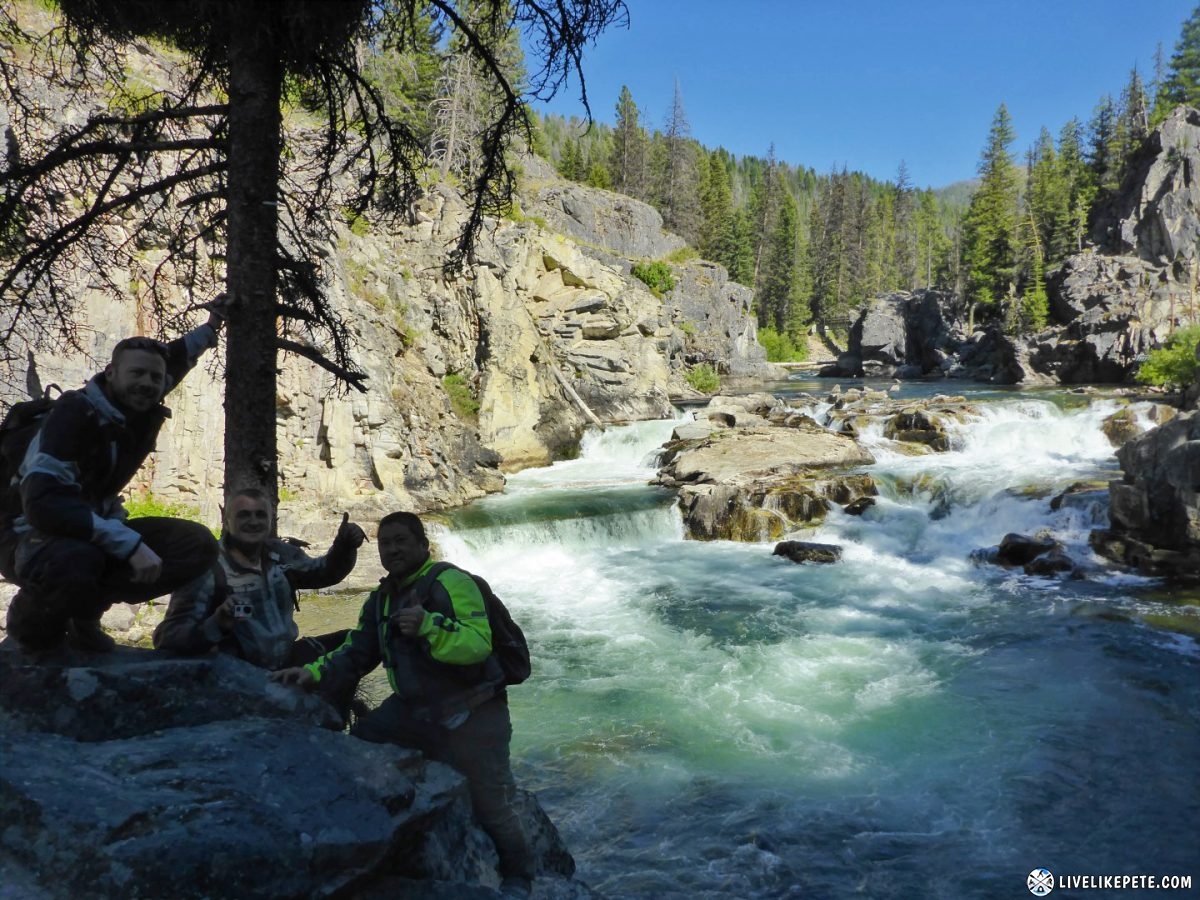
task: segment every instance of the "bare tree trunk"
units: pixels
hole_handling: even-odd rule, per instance
[[[225,489],[255,486],[265,490],[277,505],[276,384],[277,380],[276,317],[277,190],[281,142],[279,51],[273,46],[275,29],[262,20],[270,14],[254,3],[231,4],[229,106],[229,131],[227,288],[234,301],[228,324],[225,399]]]

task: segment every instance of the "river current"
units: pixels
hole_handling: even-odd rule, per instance
[[[981,415],[957,428],[950,452],[917,457],[900,454],[879,434],[865,433],[881,497],[861,518],[835,512],[805,539],[842,545],[844,557],[835,565],[798,565],[771,555],[772,544],[685,541],[672,493],[650,485],[657,451],[680,419],[616,427],[586,436],[580,458],[512,476],[504,492],[460,510],[433,535],[446,557],[487,577],[524,626],[533,649],[535,675],[512,691],[514,765],[520,784],[536,791],[576,857],[579,877],[612,898],[981,898],[1030,896],[1025,880],[1040,867],[1058,876],[1189,875],[1200,893],[1200,660],[1197,598],[1101,565],[1087,547],[1088,531],[1108,521],[1102,491],[1052,510],[1051,499],[1074,482],[1115,477],[1118,467],[1100,424],[1117,406],[1061,393],[975,391]],[[971,551],[996,545],[1007,532],[1031,534],[1049,527],[1085,569],[1082,580],[1040,578],[971,561]],[[766,386],[774,393],[828,392],[828,385],[790,382]]]

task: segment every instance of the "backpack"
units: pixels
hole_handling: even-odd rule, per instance
[[[505,686],[520,684],[528,678],[531,672],[531,663],[529,647],[523,632],[513,620],[507,608],[482,577],[460,569],[474,580],[483,597],[492,636],[492,651],[501,666]],[[450,563],[440,562],[433,565],[416,585],[417,596],[426,597],[432,584],[443,571],[459,568]]]
[[[41,397],[15,403],[9,408],[0,424],[0,518],[11,518],[21,514],[21,506],[19,491],[19,470],[30,444],[59,398],[51,396],[51,389],[61,394],[61,390],[55,383],[47,386]]]

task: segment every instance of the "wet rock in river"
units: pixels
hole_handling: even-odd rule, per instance
[[[774,548],[773,555],[785,557],[797,563],[813,562],[818,563],[830,563],[837,562],[842,556],[842,548],[837,545],[793,540],[780,542]]]

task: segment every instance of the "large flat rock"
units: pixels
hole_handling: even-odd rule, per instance
[[[677,482],[725,484],[793,475],[812,469],[868,465],[874,462],[873,456],[849,437],[814,426],[785,428],[767,426],[732,430],[718,430],[694,445],[682,448],[665,469]]]

